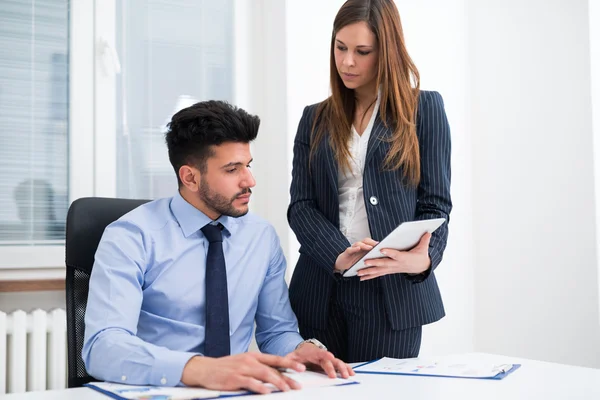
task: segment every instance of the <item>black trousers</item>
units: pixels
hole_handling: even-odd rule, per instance
[[[370,361],[382,357],[405,358],[418,357],[421,343],[422,326],[400,330],[393,330],[387,317],[382,293],[378,279],[361,282],[358,277],[336,280],[330,301],[328,328],[322,331],[300,323],[300,334],[305,338],[315,338],[322,342],[336,357],[346,362],[355,362]]]

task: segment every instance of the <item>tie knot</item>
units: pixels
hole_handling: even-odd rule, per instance
[[[210,243],[218,242],[222,242],[222,229],[223,227],[220,223],[216,225],[210,224],[205,225],[201,230],[206,237]]]

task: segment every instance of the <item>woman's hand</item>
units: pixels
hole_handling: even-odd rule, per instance
[[[399,251],[391,249],[382,249],[381,252],[384,257],[372,259],[365,261],[365,265],[369,267],[358,271],[358,275],[361,281],[373,279],[385,275],[398,273],[419,274],[424,272],[431,266],[431,262],[428,251],[431,234],[426,232],[421,238],[419,242],[415,247],[408,251]]]
[[[335,270],[344,271],[348,269],[359,260],[378,243],[370,238],[366,238],[361,241],[356,242],[337,257],[335,265]]]

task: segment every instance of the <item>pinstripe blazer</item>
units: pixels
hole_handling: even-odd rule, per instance
[[[363,176],[363,191],[371,235],[374,240],[380,241],[402,222],[443,217],[447,221],[432,234],[429,250],[431,265],[425,276],[413,277],[403,274],[392,274],[380,278],[388,318],[394,330],[420,326],[439,320],[445,313],[439,289],[433,272],[441,261],[447,240],[449,215],[452,207],[450,195],[450,131],[441,94],[421,90],[416,121],[421,160],[421,180],[417,188],[403,184],[403,170],[387,171],[381,167],[390,145],[386,140],[393,134],[383,123],[378,113],[369,141]],[[318,329],[326,329],[331,288],[336,279],[344,279],[333,273],[336,259],[350,244],[339,229],[338,167],[327,135],[319,144],[309,169],[311,130],[317,105],[305,107],[295,140],[290,204],[287,215],[289,223],[300,244],[300,256],[290,284],[290,302],[300,322]]]

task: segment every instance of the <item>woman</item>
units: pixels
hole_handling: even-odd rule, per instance
[[[406,50],[399,15],[393,0],[348,0],[335,17],[331,46],[330,84],[332,95],[321,103],[306,107],[300,122],[294,145],[293,175],[288,220],[301,245],[299,259],[290,284],[290,301],[299,321],[302,336],[316,338],[338,357],[347,362],[366,361],[385,356],[398,358],[417,357],[420,348],[422,326],[441,319],[445,314],[438,286],[433,272],[442,259],[448,235],[448,219],[452,206],[450,196],[450,131],[439,92],[419,91],[419,74]],[[341,274],[402,222],[443,217],[447,221],[431,235],[424,235],[418,245],[409,251],[384,250],[381,258],[369,261],[369,268],[359,271],[359,277],[343,278]]]

